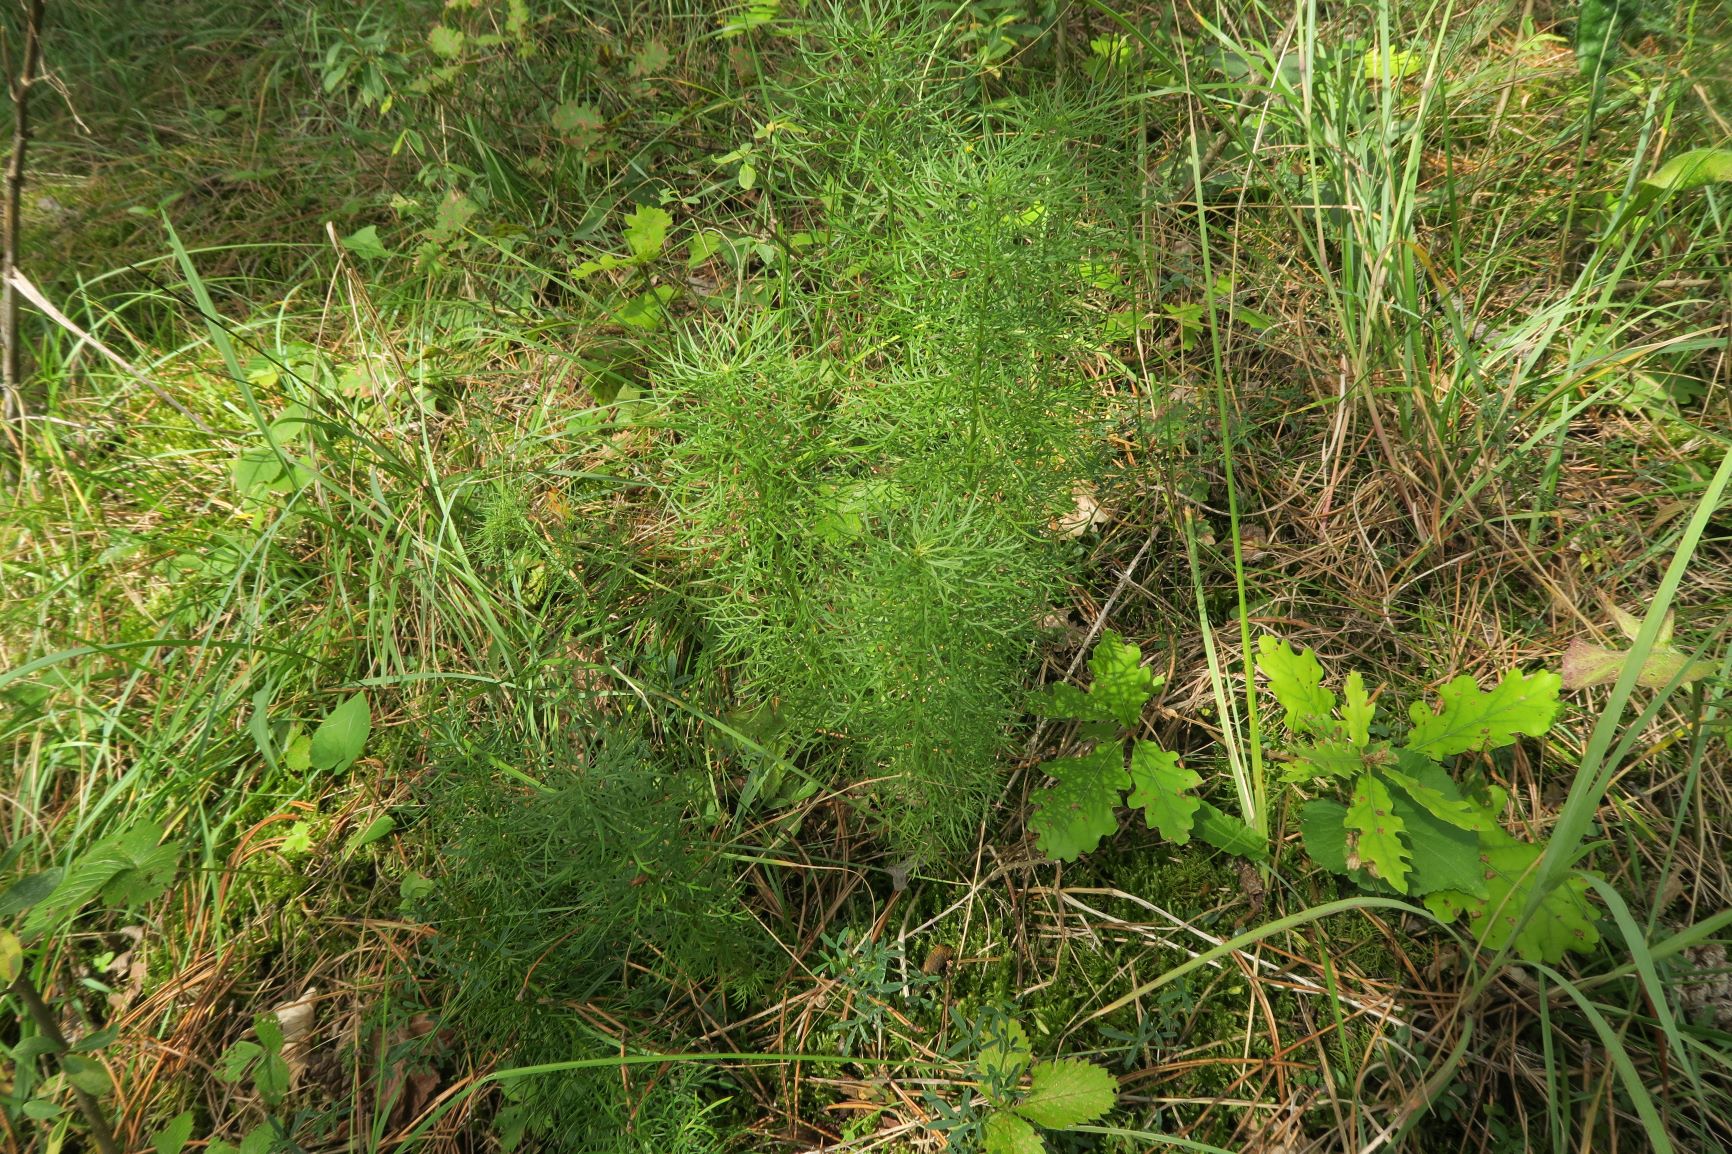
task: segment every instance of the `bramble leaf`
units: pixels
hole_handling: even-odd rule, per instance
[[[55,889],[64,875],[60,868],[52,868],[22,878],[10,886],[0,897],[0,919],[8,918],[29,908],[48,897]]]
[[[1362,676],[1357,670],[1347,676],[1344,687],[1344,700],[1341,713],[1349,741],[1354,745],[1364,747],[1370,740],[1369,727],[1374,719],[1376,707],[1367,694]]]
[[[1202,802],[1197,811],[1192,831],[1205,843],[1232,854],[1257,861],[1266,861],[1269,856],[1268,841],[1243,821],[1227,814],[1208,802]]]
[[[1056,1059],[1037,1064],[1032,1071],[1030,1088],[1013,1109],[1024,1118],[1048,1129],[1067,1129],[1103,1116],[1111,1109],[1116,1099],[1117,1081],[1108,1070],[1079,1059]]]
[[[1361,749],[1347,742],[1338,740],[1294,747],[1291,751],[1293,759],[1281,772],[1281,781],[1292,783],[1300,783],[1319,778],[1351,778],[1365,769],[1365,757]]]
[[[1125,642],[1117,633],[1106,631],[1090,657],[1089,665],[1095,679],[1088,694],[1108,718],[1117,720],[1126,727],[1134,727],[1140,718],[1142,710],[1160,683],[1151,670],[1141,667],[1142,654],[1139,648]]]
[[[1481,691],[1472,677],[1462,674],[1440,689],[1441,708],[1434,714],[1416,702],[1409,712],[1415,726],[1407,737],[1406,748],[1437,761],[1459,753],[1510,745],[1521,736],[1539,736],[1549,729],[1558,711],[1559,675],[1544,670],[1530,674],[1511,669],[1490,692]]]
[[[1408,848],[1401,841],[1404,824],[1394,811],[1394,804],[1384,783],[1371,773],[1365,773],[1356,784],[1344,820],[1345,828],[1358,834],[1348,856],[1348,867],[1362,866],[1401,893],[1408,893],[1406,877],[1411,867]]]
[[[29,911],[20,934],[26,940],[75,916],[84,905],[100,894],[113,905],[136,905],[156,898],[171,882],[179,857],[179,848],[172,844],[158,846],[164,830],[156,823],[142,823],[94,843],[68,866],[52,891]]]
[[[1053,859],[1071,861],[1097,847],[1102,839],[1117,830],[1116,808],[1131,780],[1124,767],[1123,747],[1115,743],[1102,746],[1086,756],[1056,759],[1042,766],[1056,783],[1038,795],[1028,825],[1037,834],[1037,846]]]
[[[1129,807],[1143,809],[1148,827],[1159,831],[1163,839],[1182,845],[1189,841],[1200,799],[1188,792],[1202,783],[1201,775],[1180,766],[1178,755],[1162,750],[1152,742],[1140,740],[1133,743],[1130,760],[1130,777],[1133,788],[1127,800]]]
[[[1284,709],[1286,728],[1297,733],[1325,733],[1331,726],[1335,700],[1334,694],[1322,687],[1323,671],[1314,650],[1308,649],[1296,654],[1286,641],[1266,634],[1259,638],[1256,665],[1268,680],[1268,686]]]
[[[983,1129],[985,1154],[1045,1154],[1045,1145],[1031,1124],[1014,1114],[1001,1112],[989,1116]]]

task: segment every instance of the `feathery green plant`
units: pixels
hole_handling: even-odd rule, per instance
[[[728,671],[746,702],[771,703],[807,747],[841,739],[857,778],[878,781],[886,827],[908,851],[958,846],[973,833],[1000,772],[995,761],[1037,617],[1059,594],[1070,562],[1048,527],[1093,465],[1089,391],[1070,355],[1087,224],[1094,212],[1077,160],[1033,107],[990,116],[958,103],[953,90],[922,75],[920,47],[886,24],[840,22],[804,59],[807,85],[771,92],[771,105],[799,130],[757,180],[767,203],[824,241],[783,256],[772,307],[732,313],[686,333],[658,382],[678,438],[669,490],[681,546],[692,554],[717,666]]]

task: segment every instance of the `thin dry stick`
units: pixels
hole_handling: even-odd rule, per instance
[[[26,147],[29,136],[28,99],[36,78],[40,55],[40,33],[43,21],[44,0],[27,0],[24,50],[21,71],[9,84],[15,114],[12,148],[6,172],[6,215],[0,267],[0,330],[3,394],[0,398],[0,424],[7,425],[15,453],[23,459],[23,444],[19,433],[9,431],[15,421],[21,426],[25,413],[19,377],[18,301],[10,279],[16,265]]]

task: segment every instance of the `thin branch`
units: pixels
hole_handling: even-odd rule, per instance
[[[23,457],[22,435],[9,430],[14,421],[21,426],[25,416],[19,369],[18,299],[10,279],[17,262],[26,149],[29,136],[28,104],[40,61],[40,40],[44,14],[44,0],[27,0],[24,48],[21,69],[9,86],[14,108],[14,129],[11,153],[5,175],[6,213],[0,267],[0,342],[0,424],[7,425],[16,454]]]

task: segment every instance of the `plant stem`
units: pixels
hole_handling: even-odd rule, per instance
[[[44,0],[29,0],[25,29],[25,41],[21,70],[10,86],[15,115],[12,149],[6,172],[6,214],[0,268],[0,339],[3,343],[0,366],[0,424],[20,423],[20,433],[10,435],[17,456],[23,460],[22,424],[25,414],[19,379],[18,300],[11,279],[16,266],[26,145],[29,137],[28,100],[35,81],[40,55],[40,33],[43,20]]]
[[[20,999],[39,1030],[52,1043],[57,1059],[67,1053],[71,1048],[49,1008],[27,974],[21,973],[11,985],[12,993]],[[77,1085],[69,1082],[77,1103],[89,1126],[92,1140],[102,1154],[121,1154],[121,1149],[95,1097]]]

